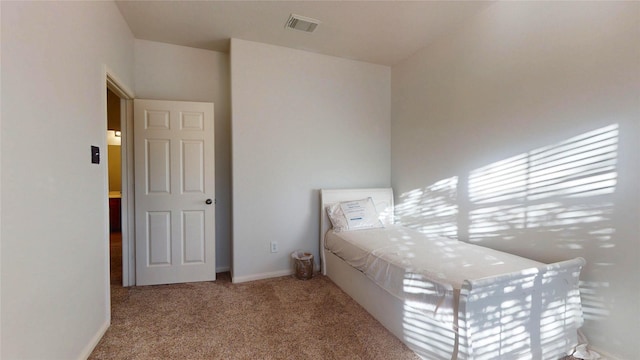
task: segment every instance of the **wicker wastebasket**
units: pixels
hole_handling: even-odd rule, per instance
[[[303,280],[307,280],[312,278],[313,274],[313,254],[299,250],[292,253],[291,255],[294,261],[295,276],[299,279]]]

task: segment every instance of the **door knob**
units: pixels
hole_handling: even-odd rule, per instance
[[[211,205],[213,203],[212,199],[206,199],[205,203],[208,205]]]

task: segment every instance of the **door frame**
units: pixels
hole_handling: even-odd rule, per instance
[[[134,199],[133,178],[134,174],[133,163],[133,105],[134,93],[120,81],[113,71],[104,65],[102,87],[106,87],[117,95],[120,99],[121,147],[122,160],[121,167],[122,189],[121,209],[122,247],[122,263],[123,287],[134,286],[136,282],[135,275]],[[108,167],[104,165],[105,173],[105,203],[108,203]],[[108,205],[105,210],[107,219],[106,234],[105,239],[109,239]],[[105,130],[107,127],[107,109],[105,92],[104,118]],[[109,274],[109,251],[106,251],[107,274]],[[107,250],[110,242],[106,241]]]

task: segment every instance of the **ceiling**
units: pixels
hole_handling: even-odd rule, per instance
[[[115,1],[135,38],[224,52],[229,52],[230,37],[282,46],[390,66],[410,56],[444,33],[453,31],[471,17],[488,6],[491,1],[238,1],[134,1]],[[321,23],[312,34],[283,28],[291,13],[320,20]]]

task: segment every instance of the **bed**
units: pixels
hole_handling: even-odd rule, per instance
[[[393,191],[389,188],[373,189],[324,189],[320,191],[321,217],[320,221],[321,271],[362,306],[393,334],[424,359],[471,359],[482,360],[511,359],[559,359],[578,344],[577,332],[583,321],[577,280],[585,261],[578,258],[551,264],[546,264],[449,238],[431,236],[394,224]],[[336,214],[354,222],[336,223]]]

